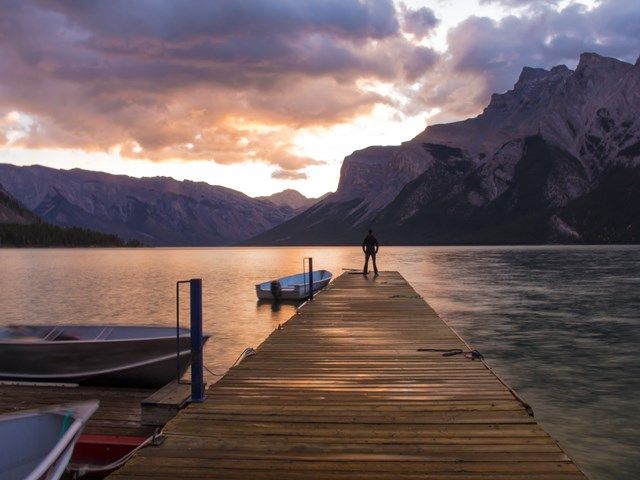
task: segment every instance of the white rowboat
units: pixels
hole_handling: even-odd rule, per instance
[[[62,476],[72,455],[73,449],[89,417],[95,412],[99,405],[99,401],[93,401],[56,406],[7,414],[0,416],[0,477],[4,480],[57,480]]]
[[[309,297],[310,290],[309,287],[309,273],[300,273],[261,283],[256,285],[256,291],[258,299],[301,300]],[[332,273],[326,270],[320,270],[312,272],[313,286],[313,293],[317,292],[326,286],[332,280]]]

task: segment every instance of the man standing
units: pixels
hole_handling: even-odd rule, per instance
[[[368,274],[368,267],[370,256],[373,262],[374,274],[376,276],[378,275],[378,271],[376,263],[376,255],[378,251],[379,247],[378,241],[376,239],[372,234],[372,230],[368,230],[368,234],[363,241],[362,246],[363,251],[365,255],[365,262],[363,272],[364,276]]]

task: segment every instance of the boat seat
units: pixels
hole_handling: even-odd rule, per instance
[[[53,338],[49,340],[56,341],[66,341],[77,340],[81,340],[81,337],[77,335],[70,333],[62,331],[54,338]]]
[[[106,327],[102,329],[102,330],[95,338],[95,340],[102,340],[106,339],[110,335],[113,330],[113,328],[111,327]]]
[[[80,340],[82,337],[65,330],[64,328],[57,326],[53,328],[49,332],[43,339],[45,341],[61,341]]]
[[[56,339],[60,332],[60,328],[58,327],[53,327],[43,338],[43,340],[48,341],[52,341]]]

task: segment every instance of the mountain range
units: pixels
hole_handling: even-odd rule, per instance
[[[136,240],[125,242],[116,235],[98,232],[78,227],[61,227],[47,223],[28,209],[12,196],[0,184],[0,247],[134,247],[138,247],[142,244]]]
[[[58,170],[39,166],[21,167],[0,163],[0,182],[9,194],[43,220],[59,226],[76,226],[138,240],[147,245],[277,245],[358,243],[370,227],[384,244],[525,244],[556,243],[640,243],[640,59],[635,65],[592,53],[582,54],[574,71],[563,65],[547,69],[525,67],[511,91],[493,95],[481,115],[463,121],[431,126],[411,140],[396,146],[372,146],[355,152],[343,159],[337,191],[312,200],[291,189],[258,199],[224,187],[163,177],[137,178],[83,170]],[[0,224],[8,214],[0,205]]]
[[[337,190],[301,214],[249,240],[248,244],[347,244],[361,241],[366,229],[373,228],[381,241],[393,244],[505,244],[568,243],[636,243],[640,240],[640,59],[635,65],[591,53],[584,53],[574,71],[562,65],[547,69],[525,67],[511,91],[492,96],[489,104],[479,116],[458,122],[431,126],[414,138],[398,146],[371,146],[345,157]]]
[[[300,197],[291,206],[288,201],[290,194],[272,199],[255,199],[231,189],[202,182],[180,181],[168,177],[137,178],[78,169],[60,170],[39,166],[17,166],[0,163],[0,181],[9,193],[42,219],[55,225],[66,227],[74,226],[117,235],[125,239],[136,239],[147,245],[231,245],[247,239],[273,227],[301,212]]]

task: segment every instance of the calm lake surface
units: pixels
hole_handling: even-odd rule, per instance
[[[537,420],[573,456],[592,479],[637,479],[640,461],[640,247],[381,247],[379,262],[380,270],[397,270],[469,344],[481,351],[489,365],[534,408]],[[313,256],[315,269],[325,268],[337,275],[345,268],[359,268],[363,257],[358,247],[293,247],[289,248],[205,248],[0,250],[0,324],[101,323],[175,325],[175,281],[197,277],[203,278],[205,330],[213,335],[205,349],[205,364],[215,372],[223,373],[246,347],[259,345],[274,328],[295,313],[292,304],[276,309],[256,301],[254,283],[302,271],[302,257]],[[184,320],[188,324],[188,286],[184,286]]]

